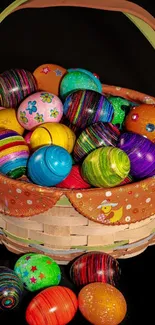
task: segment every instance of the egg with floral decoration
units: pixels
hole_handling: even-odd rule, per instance
[[[17,117],[20,124],[27,130],[32,130],[41,124],[48,122],[58,122],[61,120],[63,113],[63,105],[60,99],[55,95],[51,93],[45,92],[37,92],[32,95],[28,97],[22,102],[18,108],[17,113]]]
[[[57,145],[64,148],[70,153],[74,150],[73,149],[75,143],[76,137],[73,131],[67,126],[61,123],[54,122],[56,123],[50,122],[52,123],[44,123],[37,127],[32,133],[30,139],[30,147],[33,151],[45,145]]]
[[[84,129],[88,126],[95,123],[100,121],[103,122],[109,122],[112,120],[114,111],[112,106],[105,96],[95,91],[89,90],[80,90],[70,94],[66,99],[64,103],[64,114],[69,121],[78,128],[83,130]]]
[[[60,84],[60,97],[64,99],[71,93],[74,91],[76,91],[82,89],[88,89],[96,91],[100,93],[102,92],[102,85],[99,79],[91,72],[85,69],[79,68],[72,69],[74,68],[70,69],[69,68],[67,72],[65,75],[62,79],[61,83]]]
[[[20,134],[12,130],[6,129],[0,129],[0,172],[5,175],[11,178],[15,179],[20,177],[26,173],[27,169],[27,164],[30,153],[29,152],[29,148],[24,139]]]
[[[112,124],[117,126],[120,130],[123,127],[125,118],[130,111],[130,110],[135,104],[129,101],[128,100],[121,97],[111,96],[109,96],[108,99],[113,106],[114,110],[114,114],[113,118],[111,122]]]
[[[131,132],[125,132],[119,137],[118,148],[119,148],[125,152],[128,156],[130,160],[131,169],[130,172],[131,176],[135,178],[136,179],[142,179],[153,176],[155,175],[155,143],[154,143],[150,140],[139,134]]]
[[[74,159],[76,162],[80,162],[91,152],[96,149],[100,147],[111,146],[115,147],[117,145],[118,139],[120,135],[120,132],[118,128],[112,124],[108,122],[98,122],[89,126],[83,130],[77,139],[74,146],[73,155]]]
[[[73,165],[71,170],[69,174],[62,182],[55,186],[59,188],[82,189],[86,189],[91,187],[91,185],[85,181],[84,180],[82,177],[81,172],[81,166],[79,165]]]
[[[127,131],[129,131],[140,134],[146,137],[150,140],[155,143],[155,105],[153,104],[142,104],[142,105],[135,107],[130,111],[125,120],[125,127]]]

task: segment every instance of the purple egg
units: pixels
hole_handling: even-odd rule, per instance
[[[153,176],[155,175],[155,144],[151,141],[143,136],[135,133],[130,132],[126,132],[121,135],[119,139],[118,146],[121,149],[127,154],[130,160],[131,166],[130,174],[134,177],[138,179],[142,179]]]

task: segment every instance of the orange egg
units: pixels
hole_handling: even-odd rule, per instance
[[[124,297],[120,291],[111,285],[106,283],[97,282],[93,283],[87,285],[83,287],[79,294],[78,298],[79,308],[83,316],[91,323],[95,325],[116,325],[120,324],[125,317],[127,310],[127,305]]]
[[[67,70],[64,68],[58,65],[52,64],[44,64],[38,67],[37,67],[33,73],[34,76],[36,80],[38,88],[40,91],[44,91],[52,93],[58,96],[59,92],[59,88],[62,77],[66,74]]]
[[[128,115],[127,116],[125,122],[125,127],[127,131],[131,131],[132,132],[137,133],[146,137],[152,141],[153,142],[155,142],[155,105],[153,104],[142,104],[142,105],[132,108]]]

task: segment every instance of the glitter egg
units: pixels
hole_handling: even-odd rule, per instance
[[[10,129],[15,131],[21,135],[23,135],[24,131],[24,129],[20,124],[17,119],[16,112],[16,110],[12,108],[5,108],[2,110],[0,110],[0,128],[6,129]]]
[[[81,175],[81,166],[77,165],[73,165],[71,171],[67,177],[60,183],[55,187],[62,188],[79,189],[83,189],[90,188],[90,184],[84,181]]]
[[[27,130],[32,130],[36,127],[46,122],[58,122],[60,121],[63,114],[63,105],[60,99],[55,95],[51,93],[43,92],[37,92],[29,96],[23,101],[22,102],[18,108],[17,113],[17,118],[20,124]]]
[[[24,139],[21,135],[16,132],[12,130],[1,129],[0,132],[0,171],[1,173],[6,175],[11,178],[18,178],[25,174],[26,172],[27,167],[27,163],[29,156],[29,149]]]
[[[126,115],[130,112],[130,110],[133,106],[134,104],[127,100],[123,98],[119,97],[109,96],[108,99],[112,105],[114,109],[114,114],[113,118],[111,122],[112,124],[117,126],[120,129],[122,129]]]
[[[153,142],[146,138],[141,135],[131,132],[125,132],[120,136],[118,144],[118,147],[124,151],[128,156],[130,160],[131,167],[130,174],[137,179],[143,179],[155,175],[155,145]]]
[[[112,120],[113,114],[113,108],[111,104],[104,95],[100,94],[95,91],[87,90],[80,90],[75,92],[74,92],[67,97],[64,103],[64,114],[69,121],[78,128],[83,129],[88,126],[96,122],[109,122]]]
[[[113,187],[119,185],[128,175],[130,171],[130,161],[126,153],[122,150],[109,146],[111,147],[107,147],[99,148],[90,153],[85,159],[82,164],[82,175],[85,181],[96,187]]]
[[[59,265],[51,258],[47,256],[41,254],[29,253],[31,254],[26,254],[20,257],[17,261],[14,267],[15,272],[23,282],[25,288],[30,291],[34,291],[46,288],[46,287],[58,285],[61,279],[61,273]]]
[[[68,69],[68,73],[63,77],[61,82],[60,85],[60,94],[61,98],[64,98],[68,96],[71,92],[83,89],[84,90],[92,90],[96,91],[100,93],[102,92],[102,85],[98,78],[95,77],[94,74],[87,70],[78,68],[76,69]]]
[[[0,88],[1,102],[1,106],[3,106],[6,108],[18,108],[19,104],[28,96],[32,94],[37,91],[37,85],[34,77],[32,73],[26,70],[22,69],[10,69],[0,74]]]
[[[58,65],[54,64],[44,64],[38,67],[37,67],[33,73],[34,76],[36,80],[38,88],[38,90],[52,93],[58,96],[59,95],[59,91],[60,83],[63,77],[67,72],[68,71],[64,68]]]
[[[33,132],[30,139],[30,146],[32,150],[35,150],[45,145],[49,145],[51,144],[60,146],[67,150],[70,154],[72,151],[75,143],[76,137],[74,133],[71,129],[65,125],[60,123],[43,123],[43,124],[36,128]]]
[[[120,133],[117,127],[107,122],[98,122],[91,125],[81,132],[80,136],[77,139],[74,147],[73,156],[75,161],[78,162],[82,161],[87,155],[95,149],[106,146],[116,146]]]
[[[26,320],[29,325],[39,325],[43,324],[50,325],[65,325],[71,321],[74,317],[77,311],[78,305],[76,296],[73,291],[68,288],[61,286],[56,286],[45,289],[35,296],[29,304],[26,310]]]
[[[28,164],[28,171],[27,175],[28,177],[32,182],[42,186],[54,186],[64,180],[69,174],[71,170],[72,166],[72,160],[71,156],[67,151],[67,150],[59,146],[54,145],[50,145],[48,146],[44,146],[38,149],[33,153],[29,159]]]
[[[147,104],[143,104],[139,106],[134,108],[133,108],[127,116],[125,122],[125,127],[127,131],[129,131],[140,134],[146,137],[153,142],[155,142],[155,105]]]
[[[16,308],[21,301],[23,293],[23,286],[22,282],[15,272],[9,268],[4,266],[0,266],[0,310],[11,310],[15,308]]]
[[[120,324],[125,317],[127,310],[127,306],[126,301],[123,295],[118,289],[111,285],[106,283],[91,283],[82,288],[78,296],[79,309],[84,317],[91,323],[97,325],[116,325]]]
[[[99,252],[91,252],[82,255],[75,260],[72,264],[70,270],[70,275],[72,282],[78,286],[83,286],[89,283],[95,282],[99,282],[108,283],[115,286],[119,282],[120,276],[120,270],[118,261],[110,255],[105,253]]]

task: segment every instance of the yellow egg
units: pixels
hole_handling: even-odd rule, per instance
[[[0,110],[0,128],[6,129],[10,129],[17,132],[18,134],[23,135],[24,131],[24,129],[19,123],[16,116],[16,110],[13,108],[5,108]]]
[[[74,150],[73,149],[75,143],[76,137],[74,133],[71,129],[65,125],[60,123],[44,123],[37,127],[32,133],[30,140],[30,147],[33,151],[45,145],[50,145],[52,144],[60,146],[64,148],[70,153]]]

